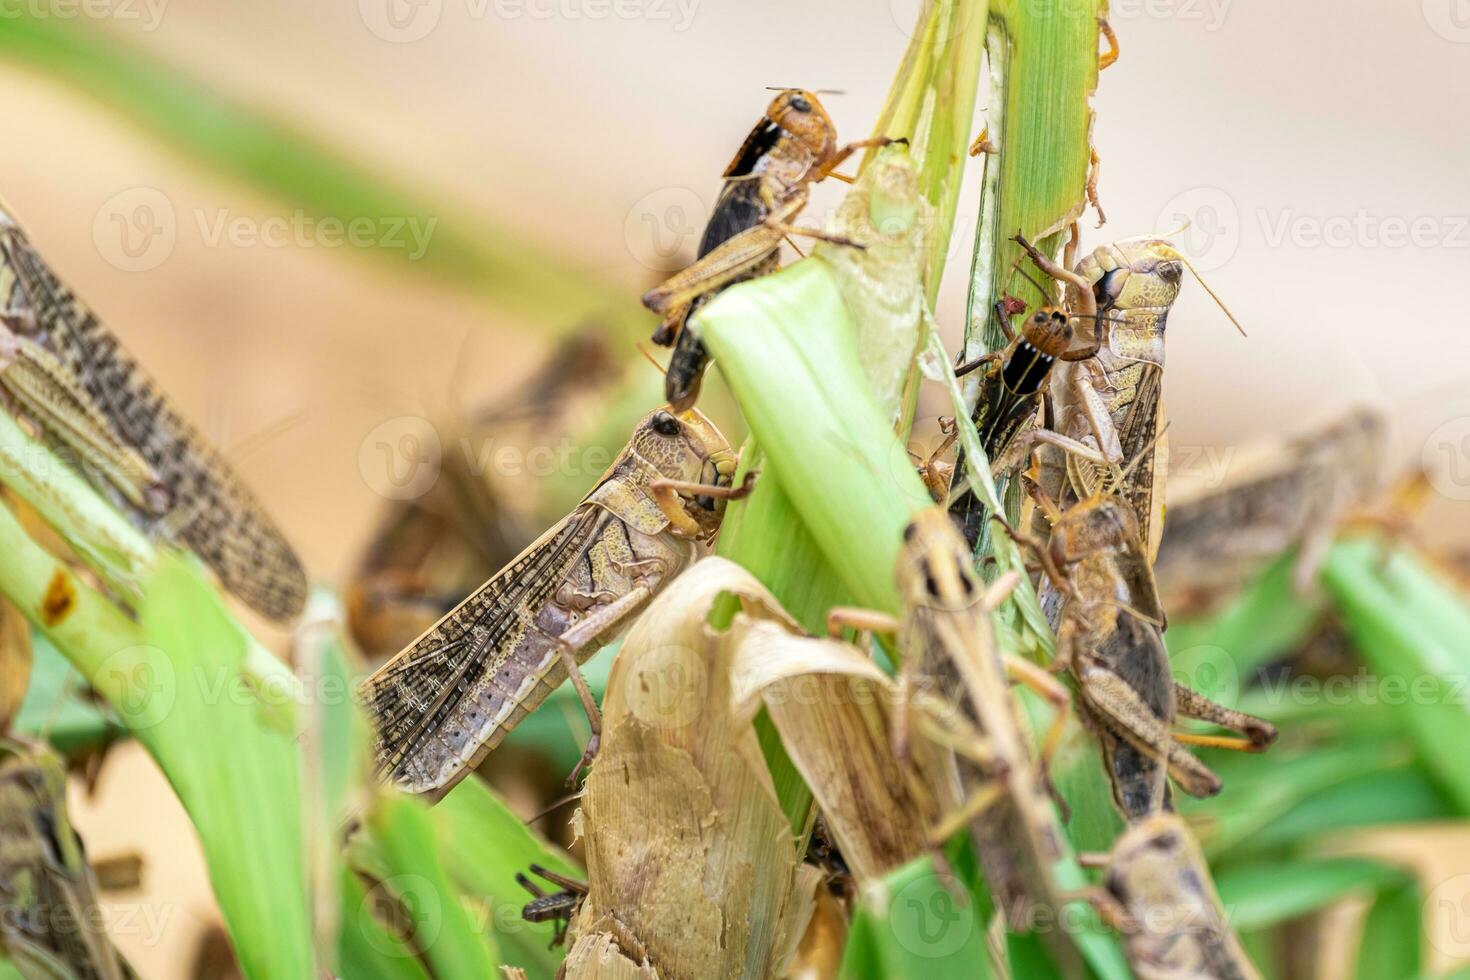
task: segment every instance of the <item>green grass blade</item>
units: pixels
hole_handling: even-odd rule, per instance
[[[398,900],[411,919],[414,942],[435,977],[494,977],[499,956],[490,933],[476,928],[459,899],[459,893],[449,879],[433,819],[427,807],[416,800],[391,792],[384,792],[365,820],[386,874],[381,878],[382,886]]]
[[[1219,893],[1235,930],[1243,932],[1261,929],[1320,910],[1354,893],[1372,893],[1404,887],[1412,879],[1407,871],[1364,859],[1350,857],[1272,863],[1223,871],[1216,880]]]
[[[608,318],[630,332],[647,331],[648,321],[622,291],[527,241],[525,233],[477,219],[473,226],[457,218],[464,210],[426,198],[419,192],[358,162],[350,153],[325,144],[303,124],[292,123],[240,103],[78,19],[58,18],[20,8],[0,21],[0,56],[61,82],[100,102],[185,158],[318,217],[334,217],[348,223],[355,219],[415,218],[432,231],[424,255],[410,262],[410,248],[374,248],[371,253],[405,261],[401,268],[419,270],[478,293],[506,311],[552,330],[564,330],[592,316]]]
[[[936,875],[929,857],[921,858],[885,876],[882,888],[866,892],[856,910],[839,975],[846,980],[891,980],[895,978],[931,980],[982,980],[994,976],[986,943],[984,917],[967,892],[949,887]]]
[[[1463,734],[1470,723],[1470,698],[1464,685],[1470,676],[1470,650],[1464,639],[1470,635],[1470,613],[1461,597],[1410,554],[1398,550],[1385,558],[1381,545],[1369,540],[1353,540],[1334,545],[1322,578],[1357,649],[1371,667],[1377,682],[1377,695],[1395,708],[1415,742],[1421,758],[1462,814],[1470,813],[1470,755],[1463,750]]]
[[[575,878],[585,878],[585,873],[557,848],[532,832],[482,780],[468,779],[460,783],[432,812],[437,830],[440,854],[456,889],[484,915],[483,926],[493,933],[504,963],[522,967],[532,979],[553,977],[563,953],[549,948],[553,933],[552,923],[531,924],[521,919],[520,911],[531,896],[515,882],[515,875],[533,863]]]

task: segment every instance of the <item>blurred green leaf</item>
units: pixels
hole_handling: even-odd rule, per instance
[[[339,976],[356,980],[428,980],[429,975],[421,964],[412,948],[378,922],[372,913],[372,898],[355,873],[344,868],[341,873],[341,907],[343,912],[337,956]]]
[[[494,977],[499,955],[490,931],[475,928],[447,874],[433,818],[421,802],[387,790],[377,800],[366,821],[385,874],[380,879],[380,886],[394,897],[411,920],[413,941],[435,977]]]
[[[1411,878],[1400,886],[1383,889],[1369,910],[1359,942],[1356,977],[1378,980],[1408,980],[1419,976],[1422,966],[1423,939],[1421,926],[1422,900],[1416,881]]]
[[[1229,914],[1232,927],[1242,932],[1264,928],[1320,910],[1354,893],[1374,893],[1402,888],[1413,879],[1407,871],[1369,860],[1356,858],[1329,858],[1271,863],[1223,870],[1217,877],[1216,882],[1221,899]]]
[[[845,980],[887,980],[905,978],[972,980],[994,977],[986,944],[985,921],[967,891],[945,883],[936,875],[930,858],[923,857],[885,876],[882,889],[869,889],[861,898],[853,918],[840,974]]]
[[[1470,753],[1464,752],[1463,737],[1470,720],[1470,644],[1470,614],[1462,597],[1410,554],[1400,549],[1385,553],[1383,545],[1366,539],[1341,542],[1333,547],[1322,578],[1358,651],[1371,667],[1378,683],[1374,695],[1394,707],[1413,736],[1420,755],[1462,814],[1470,813]]]
[[[549,949],[554,930],[552,923],[528,923],[519,914],[531,895],[517,884],[514,876],[534,863],[573,878],[585,878],[585,873],[561,851],[531,831],[484,782],[472,777],[461,782],[431,811],[437,828],[441,856],[458,893],[468,897],[486,918],[485,925],[492,930],[504,962],[524,968],[530,978],[551,978],[562,959],[562,951]]]
[[[466,218],[463,207],[431,199],[393,177],[375,172],[356,155],[325,144],[307,121],[294,123],[242,103],[131,46],[114,34],[97,30],[81,18],[61,18],[21,6],[0,20],[0,56],[75,88],[141,128],[185,158],[318,217],[334,217],[348,224],[354,219],[417,218],[431,233],[421,259],[405,248],[375,248],[371,253],[408,261],[401,268],[418,270],[479,293],[506,311],[552,330],[565,330],[592,316],[607,320],[628,332],[646,332],[650,322],[621,290],[529,241],[524,229],[497,227],[485,218]]]
[[[33,630],[31,639],[34,658],[30,679],[23,703],[12,724],[15,732],[46,741],[63,756],[72,759],[127,736],[127,730],[98,703],[84,696],[86,683],[43,633]]]

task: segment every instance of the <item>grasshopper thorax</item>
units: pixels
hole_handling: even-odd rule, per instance
[[[801,89],[784,89],[770,104],[765,115],[770,121],[805,147],[817,161],[825,161],[837,151],[837,135],[835,126],[818,99],[812,92]]]

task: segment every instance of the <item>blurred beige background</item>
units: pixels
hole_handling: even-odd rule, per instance
[[[1436,462],[1438,494],[1427,519],[1463,540],[1470,534],[1470,345],[1457,289],[1470,271],[1470,129],[1462,106],[1470,85],[1470,5],[1463,0],[1232,2],[1228,0],[1134,0],[1112,4],[1123,57],[1102,76],[1095,104],[1107,227],[1086,230],[1086,245],[1193,223],[1182,244],[1251,332],[1242,340],[1192,283],[1172,315],[1167,392],[1177,462],[1227,467],[1231,448],[1260,433],[1298,429],[1366,399],[1394,417],[1392,464]],[[722,168],[777,84],[845,90],[826,102],[844,136],[864,136],[904,47],[918,0],[783,3],[761,0],[261,0],[116,0],[88,27],[167,62],[240,101],[265,108],[449,207],[459,223],[492,218],[622,288],[628,309],[661,265],[692,248]],[[25,220],[42,252],[93,304],[265,498],[319,579],[340,583],[383,501],[358,463],[363,440],[390,418],[445,413],[455,357],[472,359],[464,383],[477,398],[509,387],[546,342],[531,326],[404,264],[369,260],[340,248],[214,240],[209,231],[223,216],[259,227],[286,206],[198,169],[93,102],[0,56],[0,190]],[[134,750],[103,780],[110,820],[82,820],[104,853],[123,828],[166,819],[166,848],[195,848],[179,817],[138,782],[156,778]],[[177,218],[175,241],[162,259],[119,252],[118,208],[161,199]],[[149,888],[190,903],[145,951],[124,935],[130,953],[177,965],[208,905],[200,880],[190,893],[170,870]],[[938,317],[954,333],[961,322],[977,171],[972,167]],[[819,217],[841,190],[825,187],[811,212]]]

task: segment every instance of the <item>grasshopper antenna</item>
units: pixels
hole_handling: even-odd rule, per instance
[[[1223,301],[1213,290],[1185,255],[1169,244],[1170,257],[1178,260],[1187,268],[1196,280],[1232,323],[1243,337],[1248,337],[1247,332]],[[1186,218],[1179,227],[1156,237],[1162,239],[1170,239],[1182,233],[1190,227],[1190,221]]]
[[[662,378],[667,374],[667,367],[661,365],[652,353],[640,342],[635,345],[640,354],[649,362]]]

